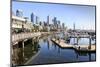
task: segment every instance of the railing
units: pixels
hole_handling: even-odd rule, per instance
[[[39,36],[43,34],[43,35],[47,34],[58,33],[56,32],[34,32],[30,33],[24,33],[12,34],[12,42],[15,42],[16,41],[25,39],[35,37]]]
[[[16,34],[12,34],[12,42],[19,40],[22,40],[23,39],[35,37],[41,35],[41,33],[39,32],[35,32],[37,33],[24,33]]]
[[[68,35],[68,37],[76,38],[77,37],[85,38],[89,38],[90,36],[94,38],[97,36],[85,35]]]

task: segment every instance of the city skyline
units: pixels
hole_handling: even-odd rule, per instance
[[[41,3],[37,3],[31,2],[33,3],[29,2],[19,2],[15,1],[15,3],[13,0],[12,5],[13,3],[12,10],[13,12],[14,10],[14,14],[15,13],[17,9],[21,9],[23,11],[23,15],[24,17],[28,17],[29,19],[30,20],[31,20],[30,15],[31,17],[31,13],[34,13],[36,17],[37,15],[39,18],[39,20],[43,21],[47,21],[47,17],[48,15],[51,19],[50,20],[54,18],[55,17],[56,17],[58,18],[56,19],[61,21],[61,25],[62,23],[66,23],[64,24],[69,28],[73,29],[73,25],[75,22],[76,26],[76,29],[91,29],[95,30],[95,19],[96,21],[95,16],[95,6],[85,6],[71,5],[55,4]]]

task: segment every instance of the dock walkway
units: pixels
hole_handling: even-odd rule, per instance
[[[39,36],[42,34],[39,32],[37,33],[26,33],[14,34],[12,36],[12,42],[15,42],[16,41],[25,39],[34,37]]]
[[[89,45],[73,45],[65,43],[65,40],[59,39],[61,40],[57,40],[53,38],[52,40],[51,38],[52,41],[62,48],[72,48],[76,50],[77,51],[82,52],[80,51],[85,52],[95,52],[96,50],[96,46],[95,45],[91,45],[91,49],[89,49]]]

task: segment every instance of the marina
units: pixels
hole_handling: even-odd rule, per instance
[[[35,2],[29,3],[31,2],[26,2],[12,1],[11,28],[11,62],[12,66],[16,66],[33,65],[51,64],[66,63],[87,62],[97,61],[96,60],[96,38],[95,15],[95,6],[89,6],[91,7],[76,5],[66,4],[46,3]],[[39,6],[40,4],[41,6],[41,7]]]
[[[81,46],[80,50],[78,50],[78,45],[76,45],[67,44],[66,45],[65,40],[61,40],[60,42],[60,46],[59,43],[59,41],[51,38],[55,37],[54,36],[49,34],[49,35],[44,36],[38,39],[32,40],[30,40],[23,43],[25,44],[24,48],[20,47],[21,48],[14,48],[14,50],[13,50],[16,60],[13,61],[17,61],[20,63],[15,63],[15,62],[13,63],[20,65],[28,65],[35,64],[33,65],[42,64],[48,63],[46,64],[53,63],[60,63],[67,62],[67,63],[72,62],[76,62],[83,61],[81,62],[88,61],[95,61],[95,56],[96,56],[94,48],[96,46],[91,46],[92,48],[92,50],[88,50],[86,49],[88,46],[89,45],[83,46],[85,45],[79,45]],[[59,35],[59,36],[62,34],[56,34],[54,35]],[[18,58],[21,60],[22,60],[24,61],[19,61]],[[84,51],[83,48],[85,48],[85,49]],[[75,47],[76,46],[77,46],[77,48]],[[21,54],[23,55],[18,55]],[[18,46],[17,44],[16,46]]]
[[[96,50],[96,46],[95,45],[91,45],[91,48],[89,50],[89,45],[76,45],[66,44],[64,40],[60,40],[52,39],[52,41],[62,48],[72,48],[76,50],[77,51],[78,51],[82,52],[80,51],[84,52],[82,51],[87,52],[95,52]]]

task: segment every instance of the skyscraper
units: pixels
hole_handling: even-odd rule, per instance
[[[52,19],[55,29],[57,29],[57,18],[55,16],[53,20]]]
[[[62,24],[62,28],[64,29],[65,28],[65,24],[63,22]]]
[[[37,25],[39,21],[39,17],[37,16],[36,16],[36,23]]]
[[[60,28],[60,21],[58,20],[57,28]]]
[[[23,11],[19,9],[17,9],[16,12],[16,16],[21,17],[23,17]]]
[[[49,25],[49,20],[50,22],[49,17],[49,16],[47,16],[47,25]]]
[[[58,23],[60,26],[60,21],[58,19]]]
[[[73,29],[75,32],[75,22],[73,25]]]
[[[53,20],[55,27],[57,24],[57,18],[55,16]]]
[[[35,23],[34,22],[34,13],[31,13],[31,22]]]

